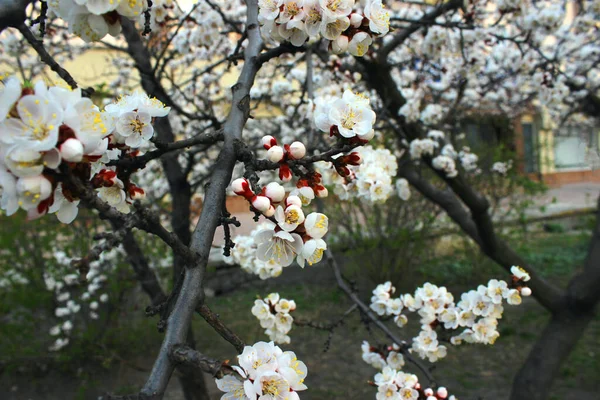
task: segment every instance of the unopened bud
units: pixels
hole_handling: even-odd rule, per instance
[[[526,297],[530,296],[532,293],[531,289],[528,287],[522,287],[520,291],[521,296]]]
[[[439,387],[437,391],[437,395],[440,399],[444,399],[447,398],[448,394],[448,392],[446,388],[444,387]]]
[[[424,395],[429,396],[433,396],[434,394],[434,393],[433,389],[429,388],[428,388],[424,390]]]
[[[363,16],[359,14],[355,13],[352,13],[350,17],[350,23],[352,27],[356,28],[360,27],[361,24],[363,20]]]
[[[249,189],[249,185],[248,181],[244,178],[239,178],[235,180],[234,180],[231,185],[233,191],[238,195],[245,195],[245,194]]]
[[[328,196],[328,189],[324,186],[320,185],[316,185],[314,189],[315,193],[316,196],[320,198],[324,198]]]
[[[346,159],[344,159],[346,163],[352,165],[357,166],[361,164],[363,160],[361,156],[358,152],[353,152],[344,158]]]
[[[84,149],[83,145],[78,139],[70,138],[65,141],[60,147],[60,151],[62,159],[69,162],[79,162],[82,160],[84,153]]]
[[[302,207],[302,203],[301,199],[297,196],[290,195],[286,200],[286,206],[288,207],[294,205],[300,207]]]
[[[278,203],[282,201],[285,196],[285,190],[283,186],[276,182],[270,182],[266,187],[264,193],[267,197],[271,199],[272,202]]]
[[[128,189],[129,197],[130,195],[131,200],[142,200],[146,198],[146,195],[144,190],[134,185],[130,185]]]
[[[272,217],[275,213],[275,208],[271,205],[267,211],[263,213],[266,217]]]
[[[267,135],[262,138],[262,144],[265,149],[268,150],[273,146],[277,145],[277,141],[276,140],[273,136],[269,135]]]
[[[253,207],[257,210],[263,213],[268,211],[271,206],[271,202],[270,202],[269,198],[268,198],[264,196],[254,196],[251,201]]]
[[[273,146],[268,149],[267,156],[268,159],[273,162],[279,162],[283,159],[284,153],[284,151],[282,147],[278,146]]]
[[[288,165],[284,164],[281,164],[279,170],[279,177],[283,182],[287,182],[291,181],[292,177],[292,173]]]
[[[335,54],[339,54],[347,52],[349,41],[348,37],[344,35],[340,35],[340,36],[333,41],[332,40],[331,47],[331,51]]]
[[[294,141],[289,147],[289,151],[291,155],[294,159],[300,159],[304,157],[306,153],[306,148],[304,144],[298,141]]]

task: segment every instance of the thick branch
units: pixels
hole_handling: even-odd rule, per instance
[[[238,81],[232,89],[233,93],[232,107],[223,128],[224,132],[224,145],[218,158],[207,190],[201,215],[192,237],[191,249],[199,254],[199,261],[186,270],[179,296],[167,323],[166,335],[150,376],[142,390],[142,394],[162,397],[174,368],[174,364],[169,357],[173,345],[185,343],[186,337],[191,320],[197,306],[202,303],[204,295],[202,285],[211,245],[221,215],[220,211],[225,197],[225,190],[230,181],[236,159],[235,142],[241,138],[243,129],[249,114],[249,92],[259,68],[258,58],[262,45],[258,22],[258,7],[257,0],[248,0],[247,5],[247,18],[248,46],[245,51],[245,61]]]

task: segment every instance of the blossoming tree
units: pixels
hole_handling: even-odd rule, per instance
[[[542,278],[496,233],[487,198],[468,182],[481,171],[476,154],[460,143],[460,119],[476,113],[502,113],[513,117],[532,104],[546,108],[556,124],[587,123],[599,115],[600,49],[597,27],[600,10],[597,1],[467,1],[295,0],[197,1],[187,10],[170,0],[58,0],[38,1],[0,1],[3,63],[16,56],[19,69],[3,78],[0,93],[0,165],[1,207],[8,216],[23,211],[32,220],[54,214],[65,225],[75,220],[80,206],[93,209],[113,227],[87,257],[74,261],[82,276],[91,279],[90,266],[121,243],[152,302],[147,313],[159,315],[164,339],[147,382],[139,393],[125,398],[162,398],[175,367],[193,380],[201,370],[214,374],[225,399],[298,399],[304,389],[309,366],[275,344],[290,344],[296,303],[273,293],[248,306],[272,341],[247,345],[204,304],[204,283],[211,244],[218,226],[224,226],[226,259],[264,280],[277,275],[294,262],[303,267],[327,261],[340,287],[355,304],[343,317],[359,308],[390,339],[389,347],[379,348],[363,342],[363,359],[380,371],[373,377],[375,399],[453,399],[457,394],[424,382],[432,377],[418,360],[441,361],[448,351],[438,335],[450,335],[450,343],[495,343],[504,304],[519,305],[523,296],[533,295],[553,316],[514,382],[512,399],[546,399],[555,373],[591,319],[600,295],[600,238],[596,227],[584,269],[564,290]],[[367,303],[347,285],[326,241],[335,231],[321,207],[321,199],[331,196],[380,203],[394,195],[407,200],[414,189],[439,206],[506,274],[508,281],[495,279],[459,296],[431,283],[399,296],[389,281],[376,287]],[[61,64],[65,57],[88,49],[91,43],[114,50],[118,74],[108,86],[121,96],[99,105],[92,88],[82,88]],[[158,237],[172,249],[176,284],[167,296],[162,289],[132,233],[134,228]],[[240,353],[237,366],[210,359],[189,346],[191,320],[197,313]],[[228,226],[240,223],[226,211],[227,192],[247,199],[248,208],[264,221],[248,237],[231,238]],[[390,318],[399,329],[409,322],[408,313],[418,313],[421,332],[410,341],[382,321]],[[65,82],[50,84],[31,78],[41,73],[37,56]],[[67,323],[55,326],[55,351],[68,344],[67,334],[73,327]],[[204,194],[199,221],[191,228],[192,195]],[[156,209],[166,191],[170,194],[170,221],[162,220]],[[511,165],[508,161],[491,165],[492,174],[505,175]],[[80,306],[70,299],[60,315],[78,312]],[[222,82],[233,73],[238,81],[229,89]],[[145,92],[128,90],[134,80]],[[33,52],[22,52],[22,38]],[[252,117],[266,109],[265,118]],[[431,179],[420,172],[431,169]]]

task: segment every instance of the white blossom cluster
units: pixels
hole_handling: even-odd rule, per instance
[[[384,36],[389,32],[390,16],[389,12],[385,10],[381,0],[366,0],[364,8],[359,11],[355,9],[355,0],[259,0],[259,21],[261,22],[263,35],[275,41],[289,41],[295,46],[301,46],[306,42],[316,40],[321,37],[329,41],[331,51],[336,54],[348,52],[352,55],[361,57],[366,54],[374,38]]]
[[[68,23],[70,33],[77,35],[87,42],[99,41],[107,35],[116,36],[121,32],[121,18],[127,18],[136,20],[140,18],[148,7],[147,0],[46,0],[50,17],[56,15]]]
[[[373,383],[377,388],[376,400],[416,400],[420,399],[431,400],[456,400],[454,395],[449,396],[447,389],[444,387],[440,387],[435,391],[430,388],[422,388],[417,376],[413,374],[405,373],[394,368],[387,366],[380,372],[375,375]]]
[[[266,329],[265,332],[273,342],[280,344],[289,344],[291,339],[287,334],[292,329],[293,319],[290,313],[296,309],[296,304],[294,300],[288,300],[280,297],[278,293],[271,293],[264,299],[259,299],[255,300],[254,305],[251,310],[252,314],[257,317],[260,322],[261,327]]]
[[[124,155],[136,156],[140,147],[147,146],[154,133],[152,118],[166,116],[170,109],[157,100],[140,93],[121,97],[116,103],[110,103],[102,112],[89,98],[83,97],[80,89],[71,90],[56,86],[48,87],[41,80],[33,86],[23,86],[15,77],[6,78],[0,91],[0,185],[2,192],[0,207],[10,216],[20,208],[28,212],[28,218],[37,218],[47,213],[55,213],[62,223],[71,223],[77,215],[79,200],[77,189],[63,174],[70,174],[84,181],[90,181],[100,197],[110,205],[123,212],[128,212],[130,201],[144,198],[145,192],[129,180],[123,182],[118,176],[118,170],[114,167],[109,167],[105,164]]]
[[[217,386],[224,394],[220,400],[299,400],[300,398],[297,392],[308,389],[304,382],[307,375],[307,369],[305,364],[297,358],[294,352],[284,351],[272,342],[258,342],[251,346],[246,346],[243,351],[238,357],[239,366],[232,366],[239,376],[227,375],[221,379],[216,379]]]
[[[368,341],[363,341],[361,348],[363,361],[377,369],[381,370],[387,367],[393,369],[400,370],[405,364],[404,358],[400,351],[400,347],[396,344],[385,348],[379,348],[371,346]]]
[[[399,327],[406,325],[408,319],[401,311],[417,312],[420,316],[421,330],[418,336],[413,338],[411,352],[415,352],[422,358],[434,362],[446,356],[447,348],[439,343],[436,328],[441,327],[447,330],[464,329],[460,334],[451,338],[451,343],[458,346],[461,342],[491,344],[500,336],[496,328],[504,310],[502,304],[504,300],[511,305],[521,304],[521,296],[530,296],[531,290],[523,284],[531,278],[522,268],[514,266],[511,270],[513,275],[512,288],[504,281],[490,280],[486,286],[480,285],[477,289],[461,294],[461,300],[455,304],[453,295],[444,287],[439,287],[430,283],[426,283],[415,291],[414,295],[406,294],[392,299],[395,289],[389,282],[376,286],[371,299],[371,309],[380,316],[392,316]]]
[[[412,140],[409,145],[409,151],[412,159],[418,162],[424,157],[430,158],[432,167],[437,170],[443,172],[447,178],[453,178],[458,175],[457,164],[458,161],[465,171],[473,173],[479,173],[480,171],[477,165],[478,160],[478,156],[470,151],[469,147],[465,147],[458,153],[450,143],[443,144],[445,134],[438,130],[430,130],[425,138]]]
[[[257,275],[263,280],[281,275],[282,271],[282,266],[273,262],[266,262],[259,260],[256,256],[257,245],[255,244],[254,237],[258,232],[273,226],[269,221],[258,225],[249,235],[238,235],[231,239],[235,244],[231,252],[229,257],[224,257],[225,262],[232,265],[239,265],[245,272]]]
[[[375,112],[371,108],[369,98],[361,94],[354,93],[349,90],[345,90],[341,98],[325,96],[316,98],[314,101],[315,108],[313,114],[315,126],[322,131],[334,136],[365,142],[373,138],[374,134],[373,126],[376,118]]]
[[[49,347],[49,351],[58,351],[68,345],[73,333],[74,323],[78,322],[77,315],[82,320],[96,320],[100,317],[98,313],[101,303],[108,303],[109,297],[104,283],[109,279],[104,271],[106,266],[113,269],[119,252],[116,248],[101,254],[99,260],[90,263],[90,270],[86,276],[87,285],[81,293],[77,289],[81,287],[78,275],[73,273],[62,275],[60,279],[46,272],[44,274],[44,280],[47,290],[53,292],[57,305],[54,315],[61,321],[49,329],[49,334],[55,338],[53,344]],[[52,254],[58,266],[67,269],[71,269],[71,260],[63,251],[58,251]],[[84,316],[79,314],[82,310],[88,313]]]
[[[491,171],[499,174],[503,176],[506,176],[508,172],[512,167],[513,162],[511,161],[513,160],[510,160],[506,162],[496,162],[492,165],[491,170]]]

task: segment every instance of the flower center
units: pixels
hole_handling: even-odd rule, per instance
[[[356,114],[352,108],[349,108],[349,109],[342,119],[342,126],[346,129],[352,129],[356,122],[353,120],[356,118]]]
[[[143,129],[144,128],[146,124],[140,121],[139,119],[140,118],[136,116],[136,118],[131,120],[130,125],[131,128],[134,133],[136,133],[141,134]]]
[[[276,396],[279,394],[279,390],[277,386],[277,382],[274,380],[268,380],[263,383],[263,395],[269,395]]]
[[[290,210],[286,213],[285,222],[289,224],[294,224],[298,222],[300,218],[299,213],[296,211],[298,210]]]

